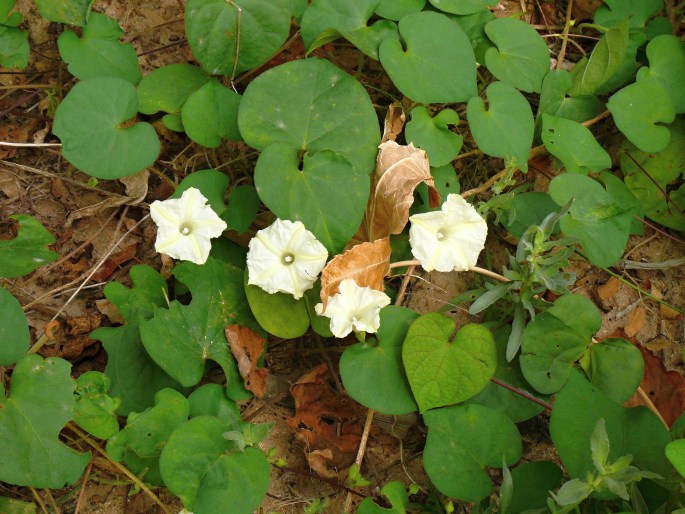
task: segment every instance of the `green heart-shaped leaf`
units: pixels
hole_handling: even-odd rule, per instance
[[[381,0],[375,12],[379,16],[391,20],[398,21],[403,17],[411,13],[418,12],[422,10],[425,5],[427,0]]]
[[[644,27],[647,21],[658,13],[663,9],[664,4],[663,0],[606,0],[595,10],[594,22],[602,26],[611,27],[627,19],[631,28],[639,28]]]
[[[181,113],[182,106],[191,94],[212,80],[199,67],[188,64],[171,64],[157,69],[145,76],[137,86],[138,104],[138,109],[141,113],[151,115],[160,111],[175,114]]]
[[[685,113],[685,43],[675,36],[671,35],[660,35],[651,40],[647,46],[646,50],[649,61],[649,67],[644,67],[639,70],[637,76],[637,81],[641,82],[645,80],[657,80],[667,91],[674,105],[676,114]]]
[[[416,411],[417,407],[412,395],[402,361],[402,347],[409,325],[418,317],[417,313],[407,308],[396,306],[387,306],[380,311],[380,327],[376,335],[377,342],[369,341],[347,347],[340,360],[340,372],[345,389],[352,398],[367,407],[385,414],[401,415]]]
[[[241,0],[239,6],[234,3],[223,0],[189,0],[186,5],[185,16],[185,31],[193,54],[206,72],[213,75],[224,75],[228,76],[258,67],[269,59],[287,39],[289,33],[292,14],[292,0]],[[235,64],[236,52],[236,41],[239,36],[238,64]]]
[[[94,13],[90,16],[87,24],[83,29],[81,39],[72,31],[66,31],[61,34],[58,40],[58,46],[61,58],[68,64],[68,71],[80,80],[99,77],[118,77],[126,80],[135,85],[141,80],[142,76],[138,64],[138,60],[135,49],[130,43],[120,43],[119,39],[123,32],[116,21],[102,14]]]
[[[79,169],[92,176],[104,179],[114,179],[130,175],[142,170],[156,161],[160,151],[160,142],[154,129],[150,124],[139,122],[125,128],[120,126],[136,115],[138,105],[135,87],[124,79],[112,77],[102,77],[85,80],[76,84],[57,108],[52,131],[61,139],[63,156]]]
[[[208,383],[198,388],[188,396],[188,400],[191,418],[202,416],[213,416],[218,418],[231,426],[237,426],[241,423],[240,418],[240,411],[235,401],[229,400],[226,396],[224,388],[218,384]]]
[[[581,123],[590,119],[599,114],[601,106],[599,100],[594,96],[571,97],[565,96],[572,85],[572,78],[567,70],[553,70],[548,73],[543,80],[536,120],[536,133],[539,137],[542,121],[542,115],[546,114],[561,118],[572,120]]]
[[[470,42],[462,29],[444,14],[426,11],[406,15],[399,23],[399,29],[406,51],[399,40],[389,39],[382,42],[379,51],[380,61],[395,85],[404,95],[419,103],[443,103],[464,102],[477,94],[476,79],[476,61]]]
[[[301,165],[298,164],[298,151],[285,144],[273,144],[265,149],[259,157],[255,170],[255,184],[260,197],[265,204],[278,218],[301,221],[331,253],[339,253],[357,230],[364,214],[369,193],[370,185],[367,177],[358,175],[345,157],[330,151],[321,151],[312,155],[305,154]]]
[[[13,9],[15,4],[14,0],[3,0],[0,4],[0,66],[10,68],[18,68],[22,69],[27,66],[30,53],[30,49],[28,39],[28,32],[17,28],[22,19],[21,13],[15,12],[10,15],[9,12]]]
[[[595,173],[611,167],[611,159],[609,155],[599,144],[589,130],[578,122],[554,116],[542,114],[542,129],[541,136],[547,150],[553,155],[562,161],[567,171],[571,173],[580,173],[586,175],[591,172]]]
[[[328,61],[312,58],[287,63],[267,71],[251,82],[245,91],[240,106],[238,120],[240,131],[246,143],[260,151],[274,143],[285,143],[292,148],[314,154],[322,150],[330,150],[343,156],[351,162],[356,173],[366,177],[374,168],[380,136],[377,116],[368,94],[360,83]]]
[[[467,117],[472,134],[479,147],[485,154],[505,159],[507,166],[513,166],[527,172],[528,158],[533,139],[534,129],[534,123],[530,105],[523,95],[510,85],[500,82],[496,82],[489,85],[486,90],[489,105],[487,111],[482,98],[476,96],[470,99],[467,106]]]
[[[450,317],[437,313],[428,313],[414,321],[407,332],[402,351],[402,356],[408,380],[421,412],[437,407],[461,402],[475,395],[485,387],[495,372],[497,357],[494,339],[490,331],[481,325],[469,324],[462,327],[454,338],[450,340],[455,329],[455,323]]]
[[[182,126],[186,133],[193,141],[210,148],[217,148],[223,140],[238,141],[242,140],[237,123],[238,107],[240,103],[241,96],[232,90],[223,86],[215,81],[210,81],[192,93],[182,107]]]
[[[95,371],[89,371],[79,376],[77,380],[76,397],[74,408],[74,421],[82,428],[95,437],[102,439],[107,439],[119,431],[119,423],[115,413],[121,403],[120,399],[110,397],[108,393],[112,381],[105,374]]]
[[[0,366],[10,366],[19,360],[27,351],[30,341],[30,336],[28,324],[20,303],[5,289],[0,287]]]
[[[53,243],[55,240],[51,233],[36,219],[27,215],[18,214],[9,217],[17,220],[19,224],[19,230],[16,237],[8,240],[0,238],[0,277],[15,278],[28,274],[37,268],[59,258],[59,254],[46,248],[46,245]]]
[[[551,394],[561,389],[567,381],[574,362],[580,358],[592,342],[592,337],[601,326],[601,313],[590,300],[582,296],[570,294],[558,298],[552,307],[537,316],[525,327],[522,337],[520,363],[523,374],[527,381],[538,391],[545,394]]]
[[[71,364],[60,358],[43,359],[37,355],[33,354],[25,357],[17,363],[12,374],[10,395],[6,398],[4,388],[0,385],[0,464],[0,481],[15,485],[43,488],[59,488],[76,483],[90,459],[90,453],[79,453],[64,445],[59,439],[60,430],[72,417],[76,384],[70,375]]]
[[[549,51],[546,44],[537,32],[529,24],[515,18],[499,18],[488,22],[485,26],[485,31],[488,37],[496,46],[488,49],[485,54],[485,64],[489,71],[499,80],[526,92],[540,92],[543,78],[550,70],[550,60]]]
[[[214,212],[221,215],[226,208],[224,201],[224,196],[229,184],[229,179],[226,174],[214,169],[196,171],[186,176],[178,186],[171,197],[176,199],[180,198],[187,189],[193,187],[199,190],[208,201],[208,203]]]
[[[618,403],[626,402],[635,392],[642,381],[644,370],[644,361],[640,350],[630,342],[619,338],[611,338],[600,343],[591,345],[586,355],[581,359],[581,364],[585,370],[591,383],[596,386],[611,399]],[[620,362],[620,366],[615,365]]]
[[[426,107],[418,106],[411,111],[411,120],[407,125],[405,131],[405,139],[427,152],[431,166],[438,167],[448,164],[458,155],[463,143],[463,137],[449,129],[448,125],[455,125],[460,121],[457,113],[451,109],[443,109],[432,119]]]
[[[518,430],[508,417],[501,413],[479,405],[458,405],[440,409],[430,410],[423,415],[428,431],[424,453],[424,467],[433,484],[444,494],[464,501],[477,502],[491,494],[493,487],[485,467],[502,468],[503,459],[510,466],[520,459],[522,451],[521,439]]]
[[[93,0],[34,0],[42,17],[49,21],[54,22],[80,26],[85,26],[89,18],[90,10]]]
[[[460,15],[467,15],[475,13],[485,9],[491,5],[495,5],[494,0],[430,0],[430,3],[436,8],[449,13]]]

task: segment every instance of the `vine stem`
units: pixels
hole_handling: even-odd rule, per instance
[[[568,34],[570,29],[573,3],[573,0],[569,0],[567,6],[566,18],[562,38],[562,43],[560,51],[557,57],[557,61],[556,68],[558,70],[562,69],[562,67],[565,56],[568,40]]]
[[[552,404],[541,399],[522,389],[515,387],[510,384],[506,383],[495,377],[491,377],[490,381],[501,387],[502,387],[542,407],[551,412],[552,408]]]
[[[468,271],[472,271],[480,274],[497,280],[503,282],[509,282],[509,279],[500,274],[483,268],[477,267],[473,267]],[[415,267],[420,265],[420,261],[416,260],[408,260],[406,261],[399,261],[394,263],[390,263],[389,266],[390,269],[407,266]]]

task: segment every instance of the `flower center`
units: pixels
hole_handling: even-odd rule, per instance
[[[192,232],[192,226],[191,226],[187,224],[182,224],[180,227],[180,233],[185,236],[187,236],[191,234]]]
[[[284,253],[282,257],[282,263],[285,265],[290,265],[294,262],[295,258],[295,256],[291,253]]]
[[[442,230],[438,230],[436,234],[436,237],[439,241],[443,239],[445,235]]]

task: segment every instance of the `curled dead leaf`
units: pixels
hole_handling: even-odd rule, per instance
[[[396,141],[397,137],[403,130],[406,118],[403,108],[399,102],[393,102],[388,108],[384,122],[383,136],[381,142],[384,143],[388,141]]]
[[[259,358],[264,353],[266,340],[248,328],[237,325],[227,325],[225,328],[225,334],[232,352],[237,361],[239,373],[245,382],[245,387],[257,397],[262,397],[266,391],[268,371],[264,368],[257,367]]]
[[[385,238],[359,244],[332,259],[324,268],[321,275],[321,299],[325,308],[329,298],[338,292],[340,282],[351,277],[361,288],[367,286],[384,292],[384,278],[390,270],[389,266],[391,251],[390,241],[388,237]]]

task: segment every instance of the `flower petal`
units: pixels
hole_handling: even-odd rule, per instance
[[[323,304],[318,304],[315,308],[317,313],[330,318],[330,330],[337,337],[345,337],[353,330],[373,333],[378,330],[380,323],[379,313],[381,308],[390,303],[390,298],[384,293],[368,287],[359,287],[353,279],[345,279],[340,283],[339,292],[331,297],[328,301],[325,312],[323,312]]]

